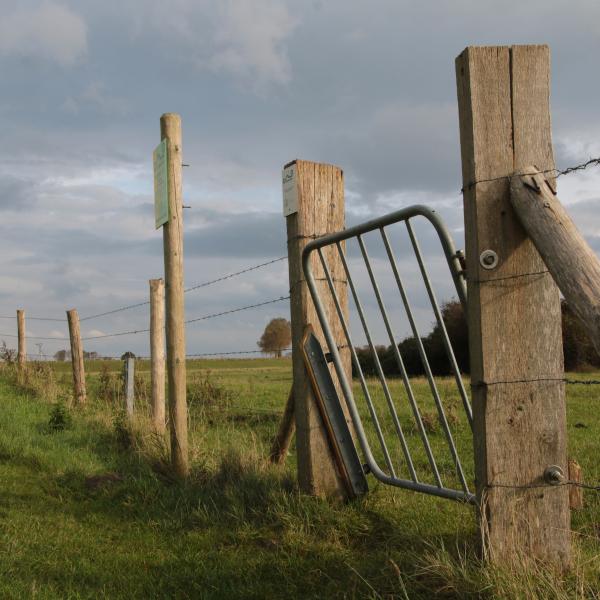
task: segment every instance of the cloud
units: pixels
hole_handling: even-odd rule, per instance
[[[291,68],[285,49],[284,43],[295,27],[296,23],[285,5],[275,0],[262,0],[250,2],[246,0],[226,0],[219,3],[217,27],[214,35],[215,51],[206,63],[214,70],[228,72],[245,80],[254,82],[253,87],[260,88],[269,83],[287,83],[291,77]]]
[[[2,15],[0,22],[0,56],[15,56],[39,60],[49,60],[66,67],[74,65],[84,57],[87,51],[87,30],[86,25],[82,18],[66,7],[53,2],[46,1],[34,8],[26,9],[18,8],[9,14]]]

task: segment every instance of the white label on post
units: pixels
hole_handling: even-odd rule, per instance
[[[292,164],[284,168],[282,175],[283,197],[283,213],[285,217],[297,212],[298,212],[298,194],[296,178],[296,164]]]

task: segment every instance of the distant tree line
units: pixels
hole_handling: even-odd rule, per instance
[[[70,350],[63,349],[58,351],[54,354],[54,359],[57,361],[62,361],[71,360],[71,354]],[[94,351],[90,352],[84,350],[83,355],[84,359],[98,359],[99,357],[98,353]]]
[[[565,371],[579,371],[600,368],[600,355],[597,354],[584,326],[573,313],[566,301],[561,300],[563,348]],[[443,304],[441,312],[460,371],[469,374],[469,350],[467,326],[461,303],[457,301],[450,301]],[[451,367],[446,352],[440,326],[436,323],[432,331],[425,337],[421,338],[432,372],[436,375],[451,375]],[[397,345],[408,374],[417,376],[425,374],[416,339],[410,335]],[[376,346],[377,354],[385,375],[398,376],[400,373],[392,346]],[[364,374],[368,376],[377,375],[374,359],[369,347],[356,348],[357,355]]]

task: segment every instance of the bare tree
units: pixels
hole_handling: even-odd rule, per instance
[[[267,325],[260,339],[257,344],[263,352],[274,354],[277,358],[281,357],[283,350],[289,347],[291,340],[291,324],[286,318],[273,318]]]

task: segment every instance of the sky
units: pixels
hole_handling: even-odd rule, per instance
[[[148,299],[148,280],[163,275],[162,236],[153,223],[152,151],[160,140],[159,119],[163,112],[179,112],[183,128],[184,185],[185,221],[185,279],[187,287],[286,255],[285,222],[282,212],[281,166],[295,158],[333,163],[344,168],[347,222],[353,224],[420,202],[438,210],[461,248],[463,236],[460,161],[454,59],[467,45],[550,44],[552,56],[552,122],[557,166],[563,168],[600,155],[600,122],[597,116],[600,79],[594,76],[600,44],[600,4],[595,1],[405,1],[170,0],[72,1],[0,0],[0,121],[3,143],[0,148],[0,233],[3,248],[0,278],[0,316],[0,338],[15,346],[15,310],[23,307],[28,315],[64,319],[66,309],[77,308],[82,318]],[[186,317],[191,319],[284,296],[289,294],[285,260],[241,276],[186,294]],[[256,343],[270,318],[290,315],[287,301],[189,324],[186,331],[188,354],[258,349]],[[593,248],[600,251],[600,170],[588,170],[559,180],[559,195]],[[83,337],[148,328],[147,305],[82,322]],[[29,352],[50,354],[69,345],[61,340],[34,340],[34,336],[68,338],[66,322],[28,320]],[[87,341],[85,349],[109,356],[124,352],[149,353],[146,333]],[[423,229],[425,251],[442,301],[453,294],[436,240]],[[414,306],[424,333],[432,321],[410,256],[399,254],[409,280],[415,281]],[[394,311],[393,284],[381,251],[371,251],[382,288]]]

